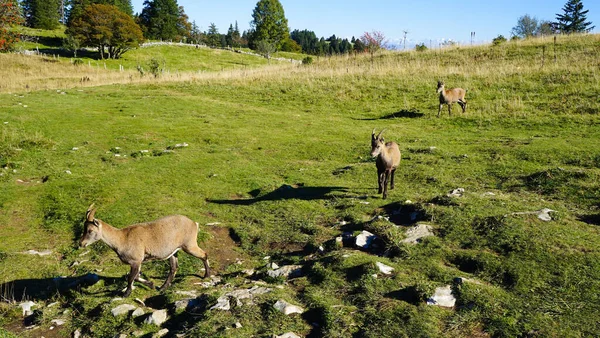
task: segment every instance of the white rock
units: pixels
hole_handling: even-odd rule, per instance
[[[296,334],[292,332],[288,332],[281,335],[275,336],[275,338],[302,338]]]
[[[235,327],[233,328],[242,328],[242,324],[240,322],[236,322],[233,326]]]
[[[222,224],[219,222],[210,222],[212,223],[207,223],[204,225],[209,226],[214,226]]]
[[[73,333],[73,338],[79,338],[81,337],[81,333],[79,329],[76,329]]]
[[[296,277],[301,275],[301,270],[302,266],[300,265],[289,265],[281,267],[274,270],[268,270],[266,274],[273,278],[282,277],[291,278]]]
[[[167,312],[166,308],[161,310],[157,310],[153,312],[152,313],[149,317],[144,320],[144,323],[159,326],[163,324],[167,319]]]
[[[376,265],[381,273],[388,275],[392,273],[393,270],[394,272],[394,268],[386,265],[380,262],[376,262]]]
[[[298,306],[289,303],[283,300],[278,300],[273,306],[274,308],[283,313],[286,315],[288,315],[296,313],[300,313],[300,314],[304,312],[304,309]]]
[[[422,223],[410,228],[406,232],[406,238],[401,241],[404,243],[410,243],[414,244],[418,243],[421,239],[426,237],[433,236],[432,227],[429,225]]]
[[[254,269],[245,269],[241,271],[245,274],[245,275],[250,276],[254,275],[255,271]]]
[[[552,221],[552,217],[550,215],[551,212],[555,212],[557,211],[546,208],[543,208],[543,209],[537,211],[527,212],[517,212],[506,215],[504,216],[513,215],[536,215],[538,219],[542,220],[543,221]]]
[[[137,308],[133,305],[129,304],[122,304],[116,307],[111,310],[112,315],[115,317],[122,315],[126,315],[127,314],[131,311],[135,310]]]
[[[25,317],[30,315],[33,313],[31,309],[33,306],[37,306],[36,305],[34,302],[30,301],[25,301],[27,302],[20,303],[19,306],[20,307],[22,308],[24,318]]]
[[[210,310],[216,310],[229,311],[231,307],[230,306],[229,300],[228,297],[224,296],[222,296],[217,299],[217,303],[210,308]]]
[[[268,268],[275,270],[275,269],[279,269],[279,267],[276,263],[272,262],[273,263],[269,263],[268,266],[267,264]]]
[[[465,191],[465,189],[463,188],[457,188],[453,190],[446,196],[451,197],[462,197]]]
[[[362,248],[366,249],[369,248],[373,241],[376,237],[375,235],[363,229],[362,233],[356,236],[356,246]]]
[[[454,307],[456,302],[456,298],[452,295],[452,291],[451,286],[447,286],[443,287],[437,287],[433,296],[427,300],[427,305],[435,305],[443,307]]]
[[[65,324],[65,320],[61,319],[55,319],[51,320],[51,323],[57,326],[61,326]]]
[[[198,282],[193,284],[198,285],[199,285],[205,288],[208,288],[213,287],[217,284],[221,282],[221,278],[213,275],[211,275],[210,278],[210,280],[205,282]]]
[[[65,170],[65,173],[69,175],[70,175],[73,173],[69,170]]]
[[[141,308],[137,308],[133,311],[132,316],[132,318],[136,318],[141,316],[145,314],[145,311]]]
[[[169,332],[169,330],[165,328],[164,328],[160,330],[153,335],[151,336],[154,338],[159,338],[164,336],[168,334]]]

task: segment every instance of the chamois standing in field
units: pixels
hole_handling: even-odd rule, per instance
[[[373,129],[371,141],[371,156],[377,158],[376,163],[378,178],[378,193],[383,193],[383,199],[387,199],[387,184],[390,183],[390,189],[394,189],[394,176],[401,159],[401,154],[397,143],[393,142],[385,142],[383,137],[381,136],[384,130],[380,131],[376,137],[375,134],[375,129]]]
[[[439,118],[442,109],[443,103],[448,105],[449,114],[451,117],[451,107],[453,103],[457,102],[461,106],[463,113],[466,111],[467,101],[465,100],[466,90],[459,88],[454,88],[446,90],[444,87],[445,85],[443,81],[438,81],[437,90],[439,94],[439,105],[438,116]]]
[[[164,291],[171,284],[178,267],[178,261],[175,253],[180,249],[202,260],[205,268],[205,277],[210,275],[207,254],[197,244],[198,224],[186,217],[179,215],[167,216],[151,222],[130,225],[122,229],[118,229],[94,217],[96,211],[91,204],[87,211],[84,226],[84,232],[79,243],[80,247],[85,247],[99,240],[103,241],[116,252],[121,261],[131,267],[128,277],[128,284],[123,296],[128,297],[133,289],[133,282],[137,281],[149,287],[154,288],[153,282],[141,279],[141,265],[143,261],[159,259],[164,260],[169,259],[170,271],[164,284],[160,287],[160,291]]]

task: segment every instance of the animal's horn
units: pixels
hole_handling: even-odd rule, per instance
[[[96,209],[93,209],[94,205],[94,203],[92,203],[88,208],[87,212],[86,213],[86,218],[88,221],[92,221],[94,220],[94,216],[96,211]]]
[[[372,138],[375,139],[375,127],[372,132]]]
[[[382,134],[385,130],[386,129],[382,129],[377,136],[378,140]]]

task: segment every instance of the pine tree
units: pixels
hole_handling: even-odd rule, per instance
[[[218,29],[214,23],[211,23],[208,32],[206,32],[206,41],[208,46],[213,47],[213,48],[221,45],[221,37],[219,33]]]
[[[176,0],[145,0],[143,9],[140,18],[141,24],[145,26],[147,36],[145,38],[161,40],[172,40],[177,39],[179,31],[178,30],[179,14],[180,16],[179,7]]]
[[[564,34],[579,33],[589,32],[596,27],[592,26],[592,22],[587,21],[586,15],[590,10],[583,10],[583,3],[579,0],[568,0],[563,9],[563,14],[556,14],[556,20],[558,20],[554,23],[555,29]]]
[[[60,0],[24,0],[22,3],[26,24],[31,27],[42,29],[54,29],[59,26],[60,14]]]
[[[252,32],[249,43],[252,47],[256,47],[258,42],[263,40],[275,46],[276,49],[279,49],[285,40],[289,38],[289,33],[288,22],[285,17],[284,10],[279,0],[259,0],[252,14],[253,19],[251,22]]]

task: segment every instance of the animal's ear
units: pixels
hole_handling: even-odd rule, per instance
[[[93,219],[93,223],[96,227],[100,228],[101,226],[100,222],[96,219]]]
[[[97,210],[92,207],[94,207],[94,203],[92,203],[88,208],[88,210],[86,212],[86,218],[89,222],[90,221],[94,220],[94,216],[96,211]]]

